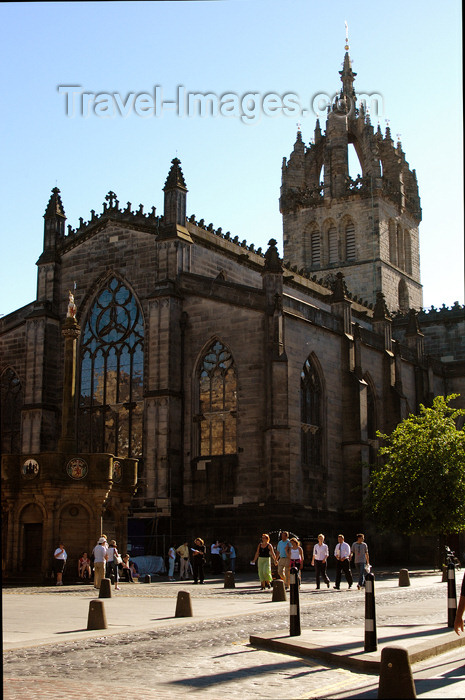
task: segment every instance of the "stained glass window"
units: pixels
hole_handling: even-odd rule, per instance
[[[80,451],[85,452],[101,452],[114,454],[123,457],[140,457],[142,452],[143,380],[143,353],[144,331],[141,313],[135,298],[127,287],[116,278],[112,278],[100,292],[87,318],[81,340],[81,370],[79,408],[79,429]]]
[[[307,359],[301,373],[301,439],[302,461],[303,464],[314,469],[321,466],[321,451],[322,435],[321,412],[321,384],[317,373],[310,359]]]
[[[208,350],[201,363],[199,387],[200,411],[200,456],[208,456],[230,454],[236,453],[236,410],[237,406],[236,391],[236,374],[233,359],[229,351],[217,340]]]
[[[11,453],[21,453],[20,444],[21,410],[24,401],[22,389],[20,381],[17,375],[11,368],[7,368],[3,373],[1,377],[0,388],[0,441],[1,451],[6,454]]]

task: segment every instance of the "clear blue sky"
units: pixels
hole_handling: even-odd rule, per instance
[[[89,220],[91,208],[100,211],[107,191],[114,190],[123,206],[127,201],[163,212],[163,187],[172,157],[179,156],[188,188],[188,213],[263,248],[271,236],[282,241],[282,226],[278,205],[282,158],[292,152],[297,122],[301,122],[304,142],[311,141],[315,122],[311,99],[318,94],[332,95],[339,90],[347,19],[357,92],[382,94],[385,107],[380,119],[383,132],[388,118],[394,140],[399,133],[407,160],[417,173],[424,217],[420,228],[422,280],[425,307],[464,303],[461,3],[455,0],[437,3],[414,0],[388,3],[298,0],[241,0],[194,2],[40,3],[4,3],[0,5],[0,58],[3,68],[0,116],[2,131],[0,236],[3,245],[0,260],[0,314],[8,313],[36,298],[37,261],[43,246],[43,215],[53,186],[59,186],[69,225],[78,226],[80,216]],[[66,97],[57,90],[58,85],[80,85],[87,94],[118,93],[123,103],[132,92],[153,94],[155,85],[161,86],[164,100],[174,100],[179,84],[188,92],[295,95],[309,107],[307,116],[278,113],[246,123],[239,116],[183,117],[166,110],[156,116],[138,116],[132,108],[125,117],[103,118],[90,109],[88,117],[66,115]]]

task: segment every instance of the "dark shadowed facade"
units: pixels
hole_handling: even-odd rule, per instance
[[[1,435],[3,504],[3,573],[50,570],[51,555],[60,538],[65,541],[72,567],[82,550],[91,550],[101,532],[136,551],[154,552],[160,536],[224,538],[237,544],[242,560],[250,559],[259,533],[286,527],[303,536],[323,531],[333,536],[345,528],[348,540],[359,529],[375,528],[363,519],[362,495],[378,445],[376,431],[390,432],[401,419],[438,394],[461,393],[460,405],[465,406],[465,308],[423,311],[419,256],[420,201],[416,179],[399,144],[372,127],[362,105],[355,107],[354,76],[347,52],[342,73],[341,98],[328,113],[324,135],[318,122],[312,144],[305,146],[300,130],[289,160],[284,160],[280,206],[283,215],[284,261],[272,239],[266,252],[186,214],[187,189],[178,158],[174,159],[164,186],[164,215],[121,206],[113,191],[108,193],[101,213],[68,229],[60,191],[54,187],[44,217],[44,250],[38,261],[37,300],[0,320]],[[361,176],[354,181],[348,176],[348,145],[353,144],[361,163]]]

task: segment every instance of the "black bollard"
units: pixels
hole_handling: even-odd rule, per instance
[[[374,574],[370,573],[365,576],[365,629],[364,652],[372,652],[377,650],[376,616],[375,605],[374,578]]]
[[[297,636],[301,635],[300,614],[299,589],[299,583],[298,570],[296,567],[292,567],[290,571],[290,636]]]
[[[454,628],[454,624],[457,610],[456,585],[455,572],[455,566],[453,563],[449,563],[447,568],[448,578],[448,628]]]
[[[409,570],[405,569],[401,569],[399,572],[399,586],[401,587],[405,587],[410,586]]]
[[[416,698],[416,691],[409,659],[408,651],[401,647],[385,647],[381,653],[380,674],[379,678],[378,699],[406,698]]]
[[[108,628],[105,611],[104,604],[103,600],[92,600],[90,602],[88,615],[87,630],[93,630],[104,629]]]
[[[111,588],[111,579],[109,578],[103,578],[100,583],[99,598],[110,598],[112,597]]]
[[[175,613],[175,617],[192,617],[193,613],[190,593],[186,591],[178,591],[176,607]]]
[[[287,599],[285,588],[285,583],[281,579],[277,579],[272,582],[272,591],[273,589],[272,598],[272,602],[279,602],[286,601]]]
[[[234,572],[230,571],[226,571],[224,574],[224,588],[227,589],[231,589],[235,588],[235,576]]]

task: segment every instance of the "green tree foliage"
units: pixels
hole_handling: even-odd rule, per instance
[[[419,415],[412,414],[398,425],[390,436],[377,433],[386,443],[379,450],[379,454],[385,457],[384,463],[374,468],[371,475],[367,501],[368,509],[379,528],[408,535],[421,533],[431,535],[437,535],[462,531],[465,527],[465,430],[456,428],[456,417],[465,414],[465,410],[450,408],[449,403],[459,395],[454,394],[447,397],[439,396],[435,398],[431,409],[421,405]]]

